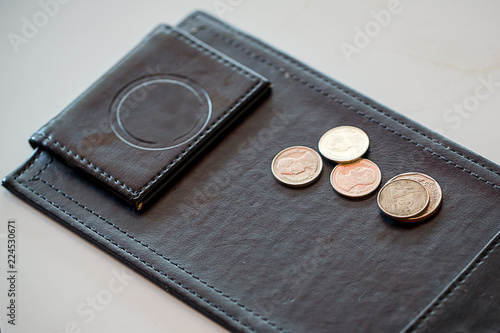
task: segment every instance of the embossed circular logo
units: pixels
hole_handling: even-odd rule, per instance
[[[163,150],[175,148],[188,142],[197,136],[206,126],[211,118],[212,110],[212,103],[206,91],[197,83],[187,78],[175,75],[163,74],[144,77],[126,85],[114,99],[110,109],[110,121],[113,132],[124,142],[136,148],[148,150]]]

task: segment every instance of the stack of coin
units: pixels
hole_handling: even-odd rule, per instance
[[[332,171],[330,177],[331,184],[338,193],[350,197],[359,197],[368,195],[379,187],[381,180],[381,171],[375,163],[362,157],[369,148],[369,137],[363,130],[352,126],[339,126],[328,131],[321,136],[318,146],[319,150],[324,157],[334,162],[338,163]],[[389,180],[378,193],[377,202],[383,212],[394,219],[405,222],[416,222],[424,220],[435,214],[440,207],[442,200],[442,192],[438,183],[431,177],[421,173],[411,172],[398,175]],[[311,148],[300,146],[293,146],[285,149],[277,154],[273,160],[271,166],[272,172],[276,179],[286,185],[294,187],[305,186],[311,184],[320,176],[323,166],[323,162],[321,156]]]
[[[392,178],[383,186],[378,195],[377,202],[381,210],[390,217],[403,222],[418,222],[427,219],[436,213],[440,207],[442,200],[442,193],[441,188],[437,181],[425,174],[414,172],[400,174]]]
[[[380,185],[381,179],[381,172],[377,165],[371,161],[362,157],[369,148],[369,137],[364,131],[356,127],[350,126],[340,126],[332,129],[323,134],[319,141],[319,149],[322,155],[333,162],[339,163],[333,170],[330,177],[330,181],[334,189],[339,193],[345,196],[352,197],[359,197],[367,195],[371,193]]]

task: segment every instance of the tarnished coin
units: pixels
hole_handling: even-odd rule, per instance
[[[417,181],[425,187],[429,195],[429,205],[423,212],[416,216],[408,218],[403,221],[408,222],[418,222],[426,219],[430,217],[438,211],[441,205],[442,201],[442,191],[440,186],[437,181],[428,175],[416,172],[411,172],[398,175],[389,180],[388,183],[398,179],[409,179]]]
[[[330,160],[339,163],[347,163],[352,162],[362,157],[369,147],[369,139],[366,133],[362,130],[356,127],[350,126],[340,126],[332,129],[323,134],[319,141],[318,147],[321,154]]]
[[[380,185],[381,179],[381,172],[377,165],[368,159],[361,159],[354,162],[345,164],[338,164],[333,170],[330,177],[330,181],[334,189],[341,194],[350,197],[359,197],[367,195],[371,193]]]
[[[377,200],[379,206],[382,211],[393,218],[401,220],[416,216],[424,211],[427,207],[429,203],[429,195],[425,187],[417,181],[409,179],[399,179],[387,183],[383,186],[378,195]]]
[[[315,181],[319,176],[323,167],[323,162],[321,157],[317,152],[310,148],[301,146],[293,146],[285,149],[278,153],[274,158],[271,166],[272,172],[276,179],[286,185],[293,186],[305,186]]]

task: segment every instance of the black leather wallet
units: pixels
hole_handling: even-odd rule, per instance
[[[33,157],[4,179],[4,186],[45,213],[131,267],[219,323],[234,331],[253,332],[495,332],[500,328],[500,205],[500,167],[435,133],[320,74],[279,51],[199,11],[180,23],[179,29],[159,28],[74,103],[30,139],[37,148]],[[427,222],[407,225],[392,220],[378,211],[375,194],[361,200],[349,200],[334,193],[327,176],[334,165],[326,159],[322,177],[314,184],[300,189],[287,188],[274,180],[270,168],[271,159],[283,148],[297,144],[315,148],[322,133],[338,125],[355,125],[369,134],[371,145],[366,157],[379,165],[384,181],[402,172],[415,171],[429,174],[439,182],[444,192],[442,209]],[[209,127],[218,132],[227,128],[220,140],[193,148],[202,153],[179,164],[186,166],[158,181],[163,185],[154,189],[157,199],[139,211],[143,187],[191,148],[187,146]],[[215,124],[235,107],[249,110],[242,119],[217,129]],[[128,99],[142,106],[138,110],[120,111],[120,102]],[[207,116],[207,99],[213,101],[213,115]],[[139,89],[152,84],[142,100]],[[265,76],[272,85],[272,93],[265,96],[268,85]],[[172,113],[165,113],[164,105],[174,106]],[[148,73],[148,64],[156,71]]]

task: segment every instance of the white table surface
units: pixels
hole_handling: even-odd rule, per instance
[[[377,31],[371,11],[386,10],[389,0],[354,1],[346,0],[305,1],[236,0],[176,1],[159,0],[127,1],[92,1],[74,0],[59,6],[57,13],[44,22],[39,1],[0,0],[0,175],[7,175],[33,153],[26,140],[37,129],[66,106],[98,78],[160,22],[175,24],[194,9],[202,9],[214,14],[338,80],[495,162],[500,164],[500,19],[500,2],[496,0],[402,0],[398,12],[391,14],[389,23]],[[6,226],[8,218],[17,220],[18,265],[17,326],[7,325],[6,310],[0,310],[1,332],[66,332],[66,325],[74,321],[78,332],[220,332],[225,330],[95,247],[21,201],[2,188],[0,192],[0,309],[6,307]],[[78,310],[91,309],[84,304],[100,293],[105,293],[115,274],[124,273],[132,279],[110,301],[92,316],[79,314]],[[348,62],[340,46],[353,45],[357,29],[372,28],[369,44],[358,49]],[[10,40],[14,33],[22,37],[23,17],[32,22],[34,15],[42,22],[36,33],[15,48]],[[488,90],[482,86],[484,80],[499,82]],[[217,13],[217,6],[223,6],[227,11]],[[463,111],[457,109],[465,103]]]

